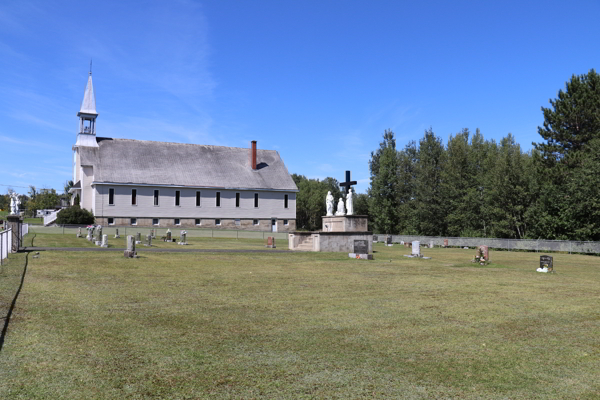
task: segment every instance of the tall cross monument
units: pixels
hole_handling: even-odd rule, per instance
[[[346,171],[345,174],[346,178],[345,182],[340,183],[340,186],[344,187],[346,195],[348,194],[348,192],[352,185],[356,185],[357,183],[357,181],[351,181],[351,173],[350,171]]]

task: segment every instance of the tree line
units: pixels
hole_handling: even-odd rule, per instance
[[[592,68],[587,75],[573,75],[547,109],[542,107],[544,122],[538,130],[542,140],[525,153],[510,133],[499,141],[485,139],[479,128],[473,133],[466,129],[450,136],[446,146],[430,127],[420,140],[410,142],[401,149],[397,149],[394,131],[386,130],[378,149],[371,153],[370,168],[370,186],[366,194],[354,194],[355,215],[369,215],[369,229],[377,233],[441,236],[560,239],[565,240],[600,240],[600,77]],[[325,213],[325,196],[330,190],[336,200],[342,196],[338,181],[332,177],[320,180],[294,174],[293,178],[299,190],[297,197],[297,229],[321,230],[321,218]]]
[[[430,128],[418,142],[411,141],[402,149],[397,149],[394,134],[391,130],[386,130],[379,148],[371,154],[370,167],[371,183],[368,193],[369,214],[373,231],[383,233],[416,234],[434,236],[455,236],[584,240],[600,240],[600,76],[592,69],[588,74],[573,77],[559,93],[557,99],[550,100],[551,107],[542,109],[544,117],[543,126],[537,129],[543,141],[534,144],[531,152],[524,152],[511,134],[498,141],[486,140],[478,129],[473,134],[466,128],[450,137],[446,146]]]

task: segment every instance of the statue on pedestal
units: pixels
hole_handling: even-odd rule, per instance
[[[19,206],[21,203],[19,197],[20,196],[14,191],[10,193],[11,201],[10,208],[11,206],[11,211],[10,215],[19,215]]]
[[[328,193],[326,197],[326,212],[327,210],[326,216],[333,216],[333,207],[334,198],[331,193],[331,191],[328,191]]]
[[[344,203],[343,198],[340,197],[339,201],[338,202],[337,211],[335,215],[338,216],[344,216],[345,214]]]
[[[346,215],[353,215],[353,194],[352,189],[349,189],[346,198]]]

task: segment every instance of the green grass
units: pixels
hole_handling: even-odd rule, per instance
[[[600,337],[600,270],[597,256],[554,254],[555,274],[538,274],[539,253],[490,252],[493,264],[485,268],[469,263],[475,250],[449,249],[423,249],[431,260],[405,258],[406,247],[377,245],[374,262],[358,261],[338,253],[142,253],[140,259],[125,259],[120,253],[83,253],[43,252],[38,260],[29,255],[28,273],[0,357],[0,399],[132,399],[155,398],[182,399],[320,398],[493,399],[597,399],[600,391]],[[17,277],[23,253],[10,260]],[[6,269],[0,282],[14,280]]]

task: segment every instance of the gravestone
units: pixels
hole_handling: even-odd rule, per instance
[[[108,235],[103,235],[102,238],[101,247],[108,247],[108,245],[107,241]]]
[[[135,248],[135,243],[134,236],[130,235],[128,236],[127,237],[127,248],[124,252],[124,256],[127,258],[133,258],[137,257],[136,251]]]
[[[543,255],[541,256],[540,257],[540,269],[542,269],[546,268],[546,272],[553,272],[553,256]]]
[[[177,243],[180,245],[187,245],[187,231],[183,230],[181,231],[180,232],[180,242]]]
[[[88,229],[88,234],[87,232],[86,238],[88,241],[92,241],[93,240],[92,237],[92,231],[94,230]]]
[[[480,246],[479,247],[479,251],[484,260],[484,261],[488,262],[489,260],[489,250],[487,245],[482,245]]]
[[[392,236],[390,235],[391,236],[387,236],[386,241],[386,245],[389,246],[393,246],[392,240]]]
[[[366,240],[354,240],[354,253],[357,254],[368,254],[368,244]]]
[[[102,227],[100,224],[97,228],[97,241],[101,241],[102,239],[103,234],[102,231]]]
[[[375,243],[379,240],[378,239],[377,235],[373,235],[373,243]]]
[[[77,238],[81,238],[81,227],[79,227],[78,230],[78,232],[76,236]]]
[[[143,245],[151,247],[152,245],[152,236],[153,235],[149,234],[147,235],[146,236],[146,241],[147,243]]]
[[[151,229],[150,234],[153,240],[154,239],[156,238],[156,231],[155,229]]]
[[[141,240],[141,233],[137,232],[136,234],[136,238],[135,240],[136,244],[140,244],[142,243]]]
[[[352,258],[369,260],[373,260],[373,255],[368,253],[369,249],[367,240],[361,239],[363,240],[354,240],[353,247],[354,253],[349,253],[349,257]]]
[[[411,252],[413,256],[420,256],[420,242],[418,241],[413,241],[412,244],[412,252]]]
[[[443,247],[448,247],[448,239],[444,239],[443,245],[445,246]]]
[[[172,234],[169,228],[166,233],[166,240],[167,242],[171,242],[172,240]]]
[[[430,241],[429,248],[434,248],[434,241],[432,241],[434,240]]]
[[[120,238],[118,227],[117,229],[116,227],[115,234],[114,238]]]
[[[268,237],[267,238],[267,243],[265,247],[270,248],[276,248],[275,239],[275,238],[270,236]]]

